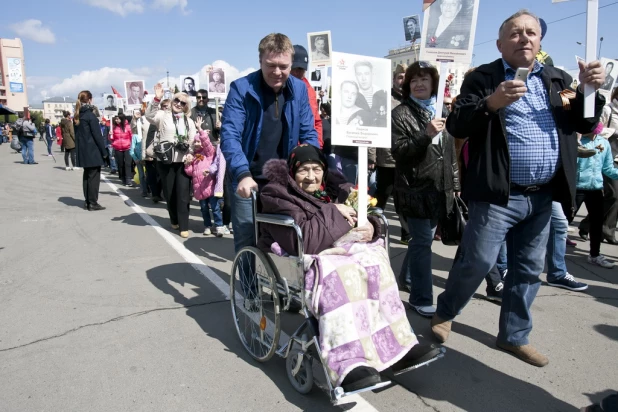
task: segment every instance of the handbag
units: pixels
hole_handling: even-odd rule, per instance
[[[451,213],[446,216],[442,219],[440,219],[440,228],[442,243],[448,246],[456,246],[460,244],[463,237],[463,233],[468,219],[468,208],[461,198],[455,194],[453,206]]]
[[[168,142],[161,142],[161,143],[154,145],[154,152],[156,160],[164,164],[168,165],[172,163],[175,156],[175,144]]]

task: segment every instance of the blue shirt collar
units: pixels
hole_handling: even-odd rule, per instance
[[[534,62],[534,66],[532,72],[532,74],[536,74],[540,73],[543,69],[544,65],[535,60]],[[513,68],[503,59],[502,58],[503,66],[506,74],[510,71],[513,73],[517,72],[515,71],[517,70]]]

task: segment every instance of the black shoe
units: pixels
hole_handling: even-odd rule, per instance
[[[487,300],[488,300],[501,303],[502,302],[503,294],[503,290],[504,286],[503,282],[498,283],[495,287],[492,285],[488,284],[486,288],[486,290]]]
[[[94,204],[90,204],[88,210],[92,211],[96,211],[105,210],[106,208],[97,203],[92,203]]]
[[[392,366],[393,373],[399,373],[410,369],[416,366],[421,365],[435,358],[442,353],[442,349],[432,344],[426,345],[418,344],[411,349],[404,357]]]
[[[153,204],[154,202],[155,204],[161,201],[162,199],[162,198],[158,196],[156,196],[152,197]]]
[[[84,204],[84,209],[89,210],[90,210],[90,204],[86,202]]]
[[[379,384],[381,380],[379,373],[376,369],[364,366],[360,366],[355,368],[347,374],[341,385],[341,386],[345,393],[353,392]]]
[[[580,230],[579,233],[580,238],[586,241],[588,241],[589,237],[588,239],[589,234]]]

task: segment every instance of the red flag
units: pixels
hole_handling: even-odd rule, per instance
[[[122,98],[121,94],[112,86],[111,85],[112,90],[116,97],[121,98]]]
[[[423,0],[423,12],[433,4],[436,0]]]

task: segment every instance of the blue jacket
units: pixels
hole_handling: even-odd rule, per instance
[[[222,115],[221,140],[221,149],[234,183],[238,183],[239,177],[250,172],[249,166],[254,157],[257,150],[262,126],[262,118],[263,114],[261,85],[262,79],[262,71],[258,70],[231,83],[229,92]],[[317,133],[314,127],[314,118],[309,101],[306,86],[302,81],[290,76],[287,81],[284,90],[285,101],[283,111],[286,125],[282,139],[288,142],[284,147],[283,155],[286,159],[293,148],[300,143],[305,143],[313,145],[319,148]]]
[[[587,137],[581,137],[581,144],[587,149],[597,149],[597,154],[588,158],[578,158],[577,163],[577,190],[599,190],[603,189],[603,175],[615,180],[618,179],[618,169],[614,167],[614,162],[610,144],[605,138],[597,137],[594,141]]]

